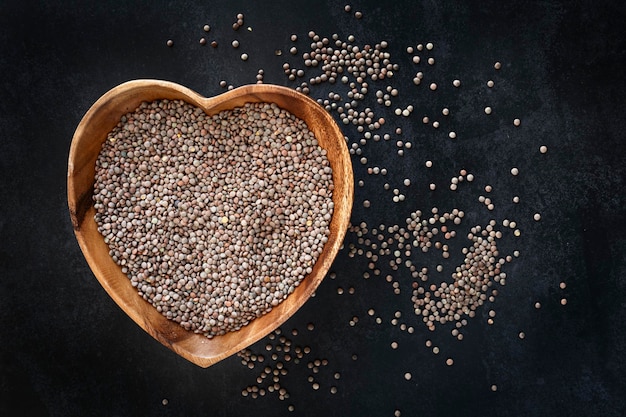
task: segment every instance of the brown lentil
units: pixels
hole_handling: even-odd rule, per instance
[[[302,121],[273,104],[258,103],[208,116],[199,109],[181,101],[161,100],[142,104],[133,112],[126,114],[109,134],[97,159],[94,192],[95,220],[114,261],[118,263],[140,295],[166,317],[187,329],[211,337],[239,329],[282,302],[311,270],[328,236],[328,226],[332,212],[332,172],[324,151]]]

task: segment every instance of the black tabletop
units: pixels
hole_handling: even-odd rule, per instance
[[[353,2],[318,1],[280,1],[264,2],[225,1],[49,2],[9,1],[0,6],[0,196],[0,414],[32,416],[159,416],[234,415],[433,416],[621,416],[625,414],[626,218],[624,111],[626,45],[622,30],[626,9],[620,1]],[[355,177],[355,197],[350,230],[328,276],[311,299],[274,334],[205,370],[176,355],[141,329],[112,301],[91,272],[75,239],[66,203],[67,156],[74,130],[89,107],[108,90],[128,80],[146,78],[174,81],[208,97],[256,81],[261,69],[263,82],[299,88],[328,107],[347,136]],[[420,288],[441,303],[440,283],[454,284],[471,228],[488,228],[491,220],[502,234],[497,243],[506,278],[493,281],[472,316],[460,313],[458,329],[454,322],[428,327],[419,303]],[[390,65],[385,76],[372,79],[376,62],[360,62],[365,79],[347,70],[333,82],[321,79],[324,56],[318,66],[308,66],[304,55],[325,39],[363,57],[368,45],[382,53],[377,71]],[[405,234],[419,209],[430,229],[443,226],[433,213],[465,213],[460,225],[447,221],[449,240],[441,230],[426,253]],[[362,126],[347,119],[349,108],[374,114]],[[282,67],[286,62],[296,70],[292,81]],[[244,14],[242,27],[233,29],[238,13]],[[444,259],[440,244],[449,244],[449,257]]]

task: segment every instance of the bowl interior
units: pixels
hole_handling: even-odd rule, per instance
[[[331,116],[312,99],[289,88],[264,84],[243,86],[212,98],[205,98],[189,89],[174,83],[156,80],[136,80],[119,85],[102,96],[87,112],[78,126],[73,137],[68,160],[68,204],[75,235],[86,259],[97,279],[114,301],[142,328],[161,343],[188,360],[202,367],[207,367],[258,341],[283,323],[301,307],[316,289],[325,276],[342,244],[349,222],[353,198],[353,176],[350,158],[343,134]],[[159,99],[180,99],[201,108],[210,115],[252,102],[272,102],[303,120],[316,137],[321,147],[325,149],[333,172],[334,189],[333,194],[334,209],[330,225],[330,235],[312,271],[284,301],[268,313],[254,320],[242,329],[209,339],[203,335],[184,330],[179,324],[167,319],[150,304],[138,295],[127,277],[109,255],[109,249],[97,228],[92,198],[96,161],[102,144],[122,115],[135,110],[142,101],[153,101]]]

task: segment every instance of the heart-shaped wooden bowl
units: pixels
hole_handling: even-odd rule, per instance
[[[69,152],[67,185],[69,210],[76,237],[86,259],[96,277],[107,292],[126,314],[155,339],[181,356],[202,367],[207,367],[237,352],[261,339],[282,324],[306,302],[324,278],[342,244],[349,222],[353,199],[353,175],[350,157],[343,134],[333,118],[314,100],[289,88],[265,84],[243,86],[212,98],[206,98],[187,88],[171,82],[156,80],[136,80],[124,83],[105,93],[87,112],[76,129]],[[92,196],[95,172],[95,162],[107,135],[119,121],[121,116],[136,109],[142,101],[153,101],[159,99],[181,99],[204,110],[209,115],[254,102],[272,102],[303,120],[316,137],[321,147],[325,149],[333,172],[334,189],[333,194],[334,210],[330,225],[330,235],[312,271],[284,301],[268,313],[254,320],[242,329],[209,339],[203,335],[187,331],[175,322],[168,320],[138,294],[128,278],[110,256],[108,247],[96,226]]]

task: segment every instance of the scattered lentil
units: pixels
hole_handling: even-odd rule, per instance
[[[386,42],[373,46],[367,45],[363,48],[356,46],[352,35],[343,43],[335,33],[329,43],[311,31],[312,51],[304,53],[305,67],[322,67],[322,75],[310,78],[310,84],[340,81],[350,88],[346,102],[339,94],[320,101],[329,111],[336,110],[344,124],[356,126],[358,132],[363,135],[349,152],[358,156],[363,164],[367,164],[366,145],[368,140],[379,141],[382,136],[385,142],[393,138],[390,134],[373,135],[373,131],[383,125],[384,119],[370,115],[370,109],[356,111],[357,104],[368,91],[367,77],[374,81],[393,75],[392,67],[383,72],[383,55],[374,56],[370,51],[380,51],[387,46]],[[503,236],[495,229],[495,220],[485,228],[474,227],[468,237],[472,243],[463,249],[466,256],[465,262],[452,273],[454,284],[422,286],[416,281],[414,299],[421,298],[423,303],[416,307],[416,315],[421,317],[432,332],[436,324],[454,321],[456,326],[451,333],[461,341],[464,335],[458,330],[467,323],[464,317],[474,317],[477,308],[487,301],[494,302],[498,290],[488,293],[493,281],[504,285],[507,276],[502,270],[505,260],[499,257],[495,241]],[[450,253],[444,242],[436,239],[452,239],[456,232],[447,227],[453,222],[458,226],[463,216],[456,208],[456,214],[433,212],[432,217],[414,213],[406,228],[396,225],[371,229],[382,231],[368,235],[366,224],[353,225],[358,232],[360,248],[350,244],[348,248],[350,258],[356,254],[368,256],[368,274],[375,274],[377,257],[387,254],[395,255],[388,265],[394,270],[403,265],[410,269],[413,277],[424,282],[428,281],[428,272],[415,267],[410,256],[413,247],[426,251],[438,249],[444,257]],[[397,97],[397,90],[389,86],[375,92],[378,104],[391,108],[393,97]],[[473,182],[474,176],[466,172],[454,178],[454,189],[464,181]],[[451,295],[463,305],[449,314]],[[412,109],[398,107],[396,114],[406,117],[410,116]],[[385,190],[394,190],[394,201],[400,201],[401,193],[385,182]],[[402,155],[409,143],[398,140],[398,155]],[[419,85],[424,78],[424,74],[419,71],[413,79],[414,84]],[[406,48],[407,53],[413,54],[415,50],[422,51],[425,45],[418,44],[415,49],[411,46]],[[336,46],[335,62],[325,57],[331,57],[328,45]],[[372,167],[367,169],[368,174],[379,175],[380,169]],[[507,220],[507,227],[515,230],[514,235],[519,235],[519,229],[515,229],[514,223]],[[399,291],[399,283],[392,278],[389,282]],[[421,61],[420,56],[411,57],[415,65]],[[485,205],[493,210],[493,204],[485,199]],[[487,263],[484,269],[477,267],[480,261]],[[455,79],[452,84],[458,88],[462,83]],[[489,88],[494,87],[494,82],[490,80],[486,82]],[[428,42],[425,49],[430,50],[435,46]],[[439,121],[433,121],[433,128],[439,128]],[[423,117],[424,124],[430,123],[429,117]],[[428,58],[428,64],[434,64],[434,58]],[[500,69],[500,62],[494,64],[494,69]],[[368,314],[373,317],[375,310],[369,309]],[[394,317],[391,324],[398,325],[398,320]],[[491,310],[488,316],[495,317],[495,311]],[[378,316],[375,323],[383,323],[382,319]],[[343,9],[351,13],[350,4]],[[367,61],[380,64],[375,68]],[[430,183],[431,190],[435,190],[435,183]],[[437,271],[442,272],[444,267],[437,266]],[[439,353],[439,348],[435,347],[432,352]],[[512,202],[520,202],[516,195]],[[448,111],[444,108],[443,115],[448,115]],[[337,63],[343,59],[343,66]],[[357,184],[364,185],[362,179]],[[515,250],[514,257],[520,255]]]

